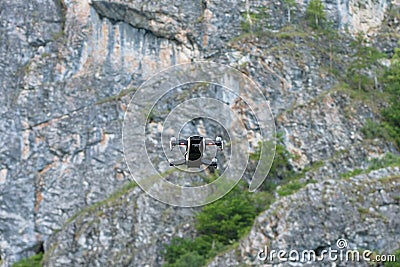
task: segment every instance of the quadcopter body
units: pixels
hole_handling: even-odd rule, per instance
[[[194,135],[185,139],[181,139],[177,141],[175,137],[170,138],[170,151],[177,145],[187,147],[184,155],[184,159],[172,161],[170,162],[170,166],[187,165],[188,168],[199,168],[202,164],[210,166],[216,168],[217,166],[217,160],[218,159],[214,158],[210,161],[202,158],[207,146],[214,145],[220,148],[220,150],[223,150],[223,142],[222,138],[218,136],[215,140],[203,137],[203,136]]]

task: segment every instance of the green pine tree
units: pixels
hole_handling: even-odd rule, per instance
[[[323,6],[321,0],[310,0],[306,10],[306,18],[312,28],[316,29],[320,28],[322,24],[326,21],[326,17]]]
[[[360,90],[363,89],[367,91],[373,87],[375,82],[367,73],[369,71],[373,69],[379,59],[385,57],[385,55],[372,46],[367,46],[365,43],[365,39],[363,33],[359,32],[355,40],[351,43],[351,47],[354,49],[354,53],[351,55],[353,60],[350,65],[347,71],[348,79],[350,85]]]
[[[395,49],[395,53],[391,60],[391,65],[385,74],[383,78],[385,87],[385,91],[391,95],[390,100],[390,106],[383,111],[384,125],[389,134],[393,139],[398,148],[400,148],[400,47]]]
[[[289,25],[291,22],[291,18],[292,10],[296,5],[296,4],[295,0],[284,0],[284,4],[286,8],[287,12],[287,18]]]

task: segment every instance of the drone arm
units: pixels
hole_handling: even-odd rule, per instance
[[[201,160],[202,164],[209,166],[215,167],[216,169],[217,165],[217,159],[215,158],[211,160],[212,161],[205,159],[203,159]]]
[[[184,165],[186,162],[186,160],[182,159],[184,160],[180,160],[172,161],[168,164],[170,164],[170,166],[175,166]]]
[[[179,139],[178,142],[175,137],[171,137],[169,145],[170,146],[170,150],[174,149],[172,148],[174,147],[178,145],[178,146],[182,146],[183,145],[187,147],[188,143],[188,141],[183,139]]]
[[[201,160],[202,164],[209,166],[211,163],[211,161],[209,160],[203,159]]]
[[[206,138],[208,139],[206,139],[206,144],[207,146],[214,145],[218,146],[222,151],[223,149],[223,141],[219,136],[219,138],[217,137],[215,141],[211,139]]]
[[[214,143],[216,142],[211,139],[206,139],[205,143],[206,143],[207,146],[213,145],[217,145]]]
[[[213,139],[206,138],[206,145],[213,145],[220,146],[222,141],[222,140],[217,139],[215,140],[211,140]]]
[[[180,139],[177,143],[176,145],[185,146],[189,145],[188,144],[188,141],[183,139]]]

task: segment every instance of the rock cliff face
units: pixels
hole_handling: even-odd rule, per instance
[[[378,157],[391,148],[387,144],[376,140],[372,142],[363,140],[359,131],[366,118],[374,117],[374,108],[359,102],[353,102],[347,94],[333,90],[338,81],[320,66],[327,59],[307,44],[314,41],[303,37],[296,38],[295,47],[284,47],[285,41],[273,37],[270,42],[251,43],[239,37],[246,12],[260,12],[260,7],[264,7],[269,27],[276,31],[286,24],[286,8],[283,2],[233,0],[229,1],[137,1],[5,0],[0,3],[0,261],[4,266],[44,249],[47,254],[45,263],[50,266],[68,264],[74,265],[83,263],[104,266],[111,262],[128,263],[139,266],[156,266],[162,263],[161,254],[162,242],[168,241],[172,235],[192,236],[193,232],[191,225],[194,210],[168,207],[151,199],[136,188],[108,201],[103,202],[83,215],[73,216],[86,207],[107,199],[113,192],[122,188],[129,180],[128,170],[124,162],[121,140],[121,132],[124,113],[134,88],[161,69],[192,60],[208,59],[239,68],[263,87],[287,147],[297,158],[293,163],[299,170],[314,162],[325,161],[325,166],[307,175],[314,179],[337,178],[339,173],[367,166],[366,160],[371,157]],[[380,28],[388,7],[399,3],[384,1],[350,1],[324,2],[327,15],[341,29],[348,28],[350,32],[373,32]],[[318,198],[322,196],[321,189],[330,186],[320,183],[292,197],[306,200],[306,192],[315,192]],[[293,21],[303,16],[306,2],[298,2]],[[387,193],[388,189],[380,180],[364,190],[368,194],[381,185]],[[385,227],[376,231],[384,232],[396,218],[390,217],[387,225],[378,218],[374,222]],[[381,209],[383,216],[399,208],[392,200],[387,212]],[[345,61],[348,46],[344,42],[340,47]],[[359,177],[353,182],[361,186],[363,180],[373,178]],[[353,222],[354,217],[347,217],[345,213],[343,222]],[[121,247],[112,240],[124,238]],[[353,243],[365,242],[354,237]],[[392,21],[393,27],[398,27],[398,21]],[[393,200],[394,191],[386,197]],[[387,248],[385,243],[376,249]],[[266,220],[263,214],[258,221]],[[387,49],[393,49],[388,41]],[[324,244],[333,240],[326,238]]]
[[[134,188],[128,185],[128,187],[104,201],[84,210],[66,223],[62,230],[52,236],[44,262],[45,266],[75,266],[79,265],[102,266],[134,266],[139,264],[143,266],[159,266],[162,261],[161,252],[165,243],[170,241],[171,237],[195,235],[192,229],[193,217],[193,209],[174,208],[146,196],[138,187]]]
[[[329,248],[338,249],[336,241],[343,238],[347,241],[347,249],[362,251],[366,250],[377,251],[393,251],[393,247],[398,247],[400,229],[399,202],[398,196],[399,188],[399,168],[383,169],[364,175],[355,176],[347,180],[340,181],[328,179],[323,182],[309,185],[292,196],[282,198],[271,206],[269,210],[258,216],[252,229],[248,236],[242,240],[236,249],[217,257],[207,266],[217,266],[262,265],[263,263],[257,256],[260,250],[265,250],[265,245],[270,250],[296,250],[300,252],[306,250],[313,250],[318,256],[318,251]],[[338,262],[339,266],[347,266],[351,264],[358,266],[370,266],[364,261],[359,262]],[[327,262],[309,262],[308,266],[326,266]],[[278,262],[276,257],[273,262]]]

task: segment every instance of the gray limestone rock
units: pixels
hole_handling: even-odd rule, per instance
[[[124,158],[121,140],[122,124],[126,107],[135,88],[152,75],[167,67],[192,60],[207,59],[237,67],[257,82],[269,100],[279,130],[284,133],[285,146],[299,158],[293,165],[300,169],[316,161],[326,161],[325,166],[308,174],[310,179],[321,180],[359,167],[367,168],[366,158],[379,156],[392,149],[384,142],[364,142],[359,130],[366,118],[375,114],[370,107],[351,102],[347,96],[330,91],[338,81],[319,67],[327,59],[312,50],[307,44],[321,41],[297,38],[293,50],[283,46],[288,40],[271,37],[268,42],[240,40],[246,13],[265,12],[268,27],[272,33],[286,25],[286,8],[283,2],[251,1],[134,1],[107,0],[102,1],[42,0],[2,0],[0,6],[0,263],[5,266],[36,253],[44,242],[48,265],[81,264],[105,265],[121,255],[120,264],[128,263],[156,265],[162,263],[160,249],[175,233],[192,235],[192,227],[185,222],[193,217],[192,211],[168,207],[147,197],[137,189],[122,196],[119,204],[103,204],[96,207],[99,217],[92,214],[86,218],[79,216],[71,220],[73,216],[83,209],[107,198],[126,184],[130,177]],[[389,6],[389,1],[375,1],[365,4],[360,0],[337,2],[324,1],[327,14],[341,29],[347,27],[353,33],[361,30],[366,31],[376,40],[384,39],[380,46],[390,55],[396,42],[392,37],[375,35]],[[304,14],[306,2],[299,2],[292,21],[296,23]],[[346,62],[349,38],[339,46],[344,56],[339,61]],[[384,27],[398,29],[398,22],[394,17]],[[125,247],[114,242],[112,237],[123,238]],[[157,216],[165,212],[166,216],[160,225]],[[79,231],[74,230],[74,225],[79,225]],[[383,197],[390,201],[390,194]],[[166,229],[167,235],[161,234]]]
[[[219,266],[262,265],[268,262],[273,263],[277,266],[325,266],[329,263],[327,255],[324,262],[285,262],[279,262],[276,257],[272,261],[269,257],[265,262],[258,259],[258,253],[267,246],[269,251],[274,250],[298,251],[311,250],[315,252],[317,257],[321,250],[330,248],[338,250],[337,240],[344,239],[348,242],[345,250],[356,250],[360,252],[368,250],[387,255],[399,248],[400,218],[399,200],[398,196],[400,183],[398,167],[374,171],[368,174],[356,176],[345,180],[326,180],[320,183],[312,184],[290,196],[282,198],[276,202],[265,212],[258,216],[248,236],[241,240],[238,247],[215,258],[208,266]],[[344,261],[336,261],[337,266],[369,266],[365,259],[358,262],[348,262]]]
[[[44,259],[44,266],[75,266],[79,265],[102,266],[160,266],[163,261],[162,256],[164,245],[170,241],[172,237],[190,237],[194,235],[193,228],[193,217],[195,209],[191,208],[177,208],[159,202],[144,194],[137,186],[128,184],[126,188],[103,201],[85,209],[71,219],[57,232],[49,240],[45,248],[47,252]]]

